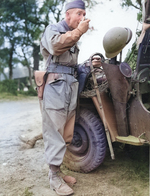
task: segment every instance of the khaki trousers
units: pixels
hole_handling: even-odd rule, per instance
[[[42,114],[43,128],[43,137],[44,141],[45,151],[46,158],[48,165],[56,165],[58,166],[62,164],[65,152],[66,152],[66,144],[71,143],[73,135],[74,126],[75,118],[75,114],[77,102],[78,87],[78,83],[76,79],[72,76],[67,74],[58,74],[50,73],[48,76],[44,91],[43,102],[43,110]]]

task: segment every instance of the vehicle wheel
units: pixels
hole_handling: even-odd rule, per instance
[[[106,149],[107,145],[105,132],[103,124],[100,118],[94,113],[86,109],[81,109],[79,118],[78,119],[75,124],[74,134],[73,139],[71,145],[67,148],[64,159],[64,163],[67,168],[74,171],[85,173],[87,173],[97,168],[103,161],[105,157]]]

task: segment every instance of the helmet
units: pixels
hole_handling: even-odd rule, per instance
[[[132,37],[132,32],[129,28],[115,27],[111,29],[105,34],[105,35],[103,39],[103,45],[105,52],[106,57],[108,58],[112,58],[118,55],[124,47],[128,44]]]

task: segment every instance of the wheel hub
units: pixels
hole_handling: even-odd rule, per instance
[[[82,140],[81,136],[78,132],[74,132],[73,140],[72,141],[72,145],[76,147],[80,147],[82,144]]]

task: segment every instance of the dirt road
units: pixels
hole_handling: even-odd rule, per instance
[[[55,196],[55,192],[50,190],[48,178],[48,167],[45,161],[43,140],[38,141],[33,149],[22,149],[22,144],[18,138],[18,136],[22,134],[31,137],[36,134],[41,132],[41,116],[37,98],[30,98],[17,101],[0,101],[0,196]],[[102,165],[101,165],[94,171],[88,174],[83,174],[70,171],[66,169],[64,165],[61,167],[64,173],[72,175],[77,178],[77,184],[73,187],[75,196],[149,196],[149,167],[148,158],[146,158],[142,152],[138,157],[139,158],[129,156],[129,155],[122,145],[115,147],[116,160],[112,161],[108,151],[105,159]],[[137,147],[136,151],[140,152],[144,149]]]

